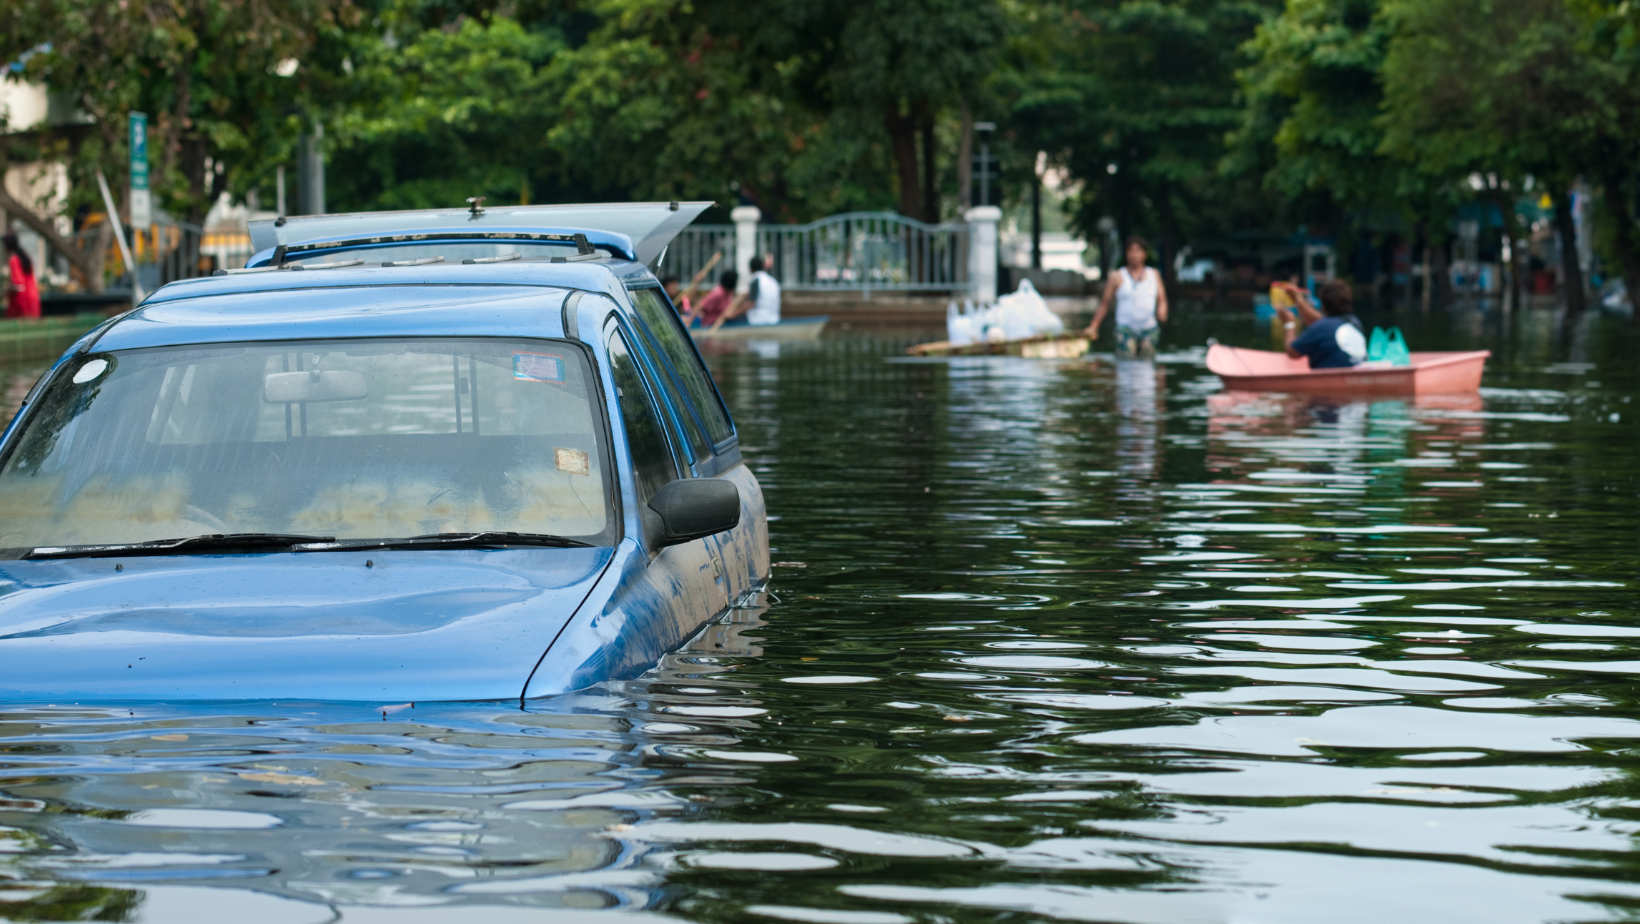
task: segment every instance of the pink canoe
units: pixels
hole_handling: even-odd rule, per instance
[[[1209,370],[1220,377],[1227,388],[1246,391],[1298,392],[1360,395],[1415,395],[1469,393],[1478,390],[1488,351],[1450,352],[1412,352],[1409,366],[1377,368],[1359,367],[1311,370],[1306,359],[1293,359],[1282,353],[1214,344],[1209,349],[1206,362]]]

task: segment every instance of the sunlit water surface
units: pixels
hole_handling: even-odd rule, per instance
[[[1411,323],[1416,346],[1491,347],[1496,353],[1479,397],[1360,403],[1224,393],[1200,363],[1206,336],[1255,345],[1262,337],[1239,317],[1199,318],[1170,331],[1160,362],[896,361],[904,338],[844,336],[815,347],[766,348],[712,359],[768,498],[777,566],[766,608],[738,611],[645,678],[517,708],[517,704],[225,704],[186,706],[0,705],[0,917],[34,921],[424,922],[656,918],[856,924],[1043,919],[1138,922],[1493,921],[1627,920],[1640,913],[1640,746],[1637,493],[1640,473],[1635,336],[1610,318],[1561,327],[1553,314],[1458,311]]]

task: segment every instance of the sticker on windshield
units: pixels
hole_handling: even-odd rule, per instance
[[[562,384],[565,380],[565,360],[561,355],[517,352],[513,356],[514,375],[517,380]]]
[[[558,471],[585,476],[590,474],[589,454],[584,451],[561,448],[554,448],[555,466]]]

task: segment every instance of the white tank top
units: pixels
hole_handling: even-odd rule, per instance
[[[769,325],[778,324],[781,319],[781,291],[779,283],[765,271],[758,271],[753,277],[752,287],[756,293],[754,305],[746,314],[747,321],[752,325]]]
[[[1158,274],[1148,267],[1143,271],[1142,279],[1135,281],[1125,266],[1120,269],[1120,283],[1116,292],[1116,325],[1136,331],[1145,331],[1157,326],[1156,311],[1159,291]]]

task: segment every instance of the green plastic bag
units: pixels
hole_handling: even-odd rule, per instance
[[[1410,366],[1410,353],[1402,333],[1397,326],[1386,330],[1374,326],[1369,338],[1368,349],[1368,361],[1377,362],[1387,362],[1393,366]]]
[[[1375,326],[1371,332],[1368,345],[1368,361],[1381,361],[1385,359],[1385,352],[1389,344],[1389,337],[1384,330]]]
[[[1388,341],[1383,358],[1389,361],[1393,366],[1407,366],[1411,365],[1410,352],[1402,333],[1398,327],[1391,327],[1388,334]]]

